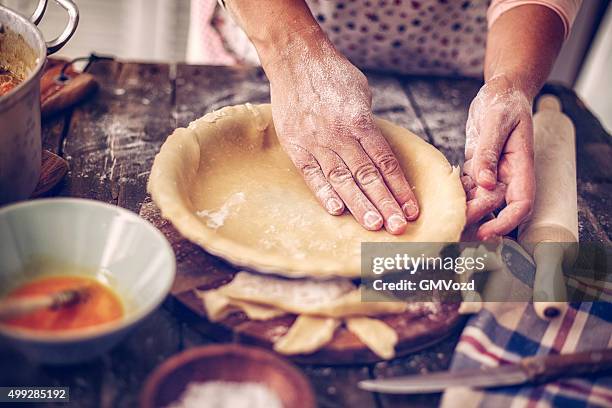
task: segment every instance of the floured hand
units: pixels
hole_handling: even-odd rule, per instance
[[[506,207],[494,218],[481,225],[476,235],[481,239],[507,234],[529,215],[533,205],[535,189],[532,112],[531,102],[525,94],[513,85],[512,81],[501,75],[492,78],[483,86],[471,104],[466,129],[465,161],[462,180],[467,194],[467,224],[473,224],[506,202]]]
[[[346,206],[360,224],[369,230],[379,230],[383,225],[391,234],[402,234],[407,226],[407,221],[415,220],[419,214],[419,208],[412,190],[387,142],[374,122],[371,110],[371,94],[365,76],[347,60],[339,54],[327,39],[321,38],[314,46],[298,40],[292,44],[282,57],[264,65],[271,84],[271,96],[273,119],[281,143],[295,165],[302,173],[307,184],[327,211],[333,215],[342,214]]]

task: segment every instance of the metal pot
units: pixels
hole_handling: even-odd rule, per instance
[[[22,78],[21,82],[8,93],[0,97],[0,204],[28,198],[34,190],[39,179],[41,166],[41,125],[40,102],[40,80],[47,55],[51,54],[62,48],[74,33],[78,22],[78,9],[72,0],[54,0],[69,14],[69,20],[63,32],[54,40],[46,42],[36,25],[41,21],[49,0],[40,0],[33,15],[28,19],[0,5],[0,67],[9,70]]]

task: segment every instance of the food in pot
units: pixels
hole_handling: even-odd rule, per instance
[[[4,96],[17,86],[31,76],[36,67],[39,60],[34,50],[22,35],[16,33],[7,28],[0,29],[0,97]]]
[[[10,71],[0,67],[0,96],[5,95],[18,85],[22,80],[15,74]]]

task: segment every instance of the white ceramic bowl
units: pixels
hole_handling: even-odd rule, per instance
[[[0,208],[0,295],[37,276],[37,271],[24,276],[24,267],[37,259],[48,259],[58,263],[74,265],[85,269],[79,273],[88,275],[108,284],[119,296],[125,305],[125,314],[121,319],[101,325],[67,332],[46,333],[13,328],[0,324],[0,336],[31,359],[38,362],[53,364],[68,364],[87,360],[107,351],[121,340],[129,330],[155,310],[167,295],[173,282],[175,273],[175,258],[171,247],[163,235],[153,226],[133,213],[119,207],[91,200],[64,198],[28,201]]]

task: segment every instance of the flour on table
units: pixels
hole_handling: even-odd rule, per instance
[[[196,214],[200,217],[206,219],[206,226],[215,230],[223,226],[225,221],[230,214],[230,210],[246,201],[246,196],[244,192],[233,193],[229,198],[219,209],[215,211],[211,210],[205,210],[197,211]]]

